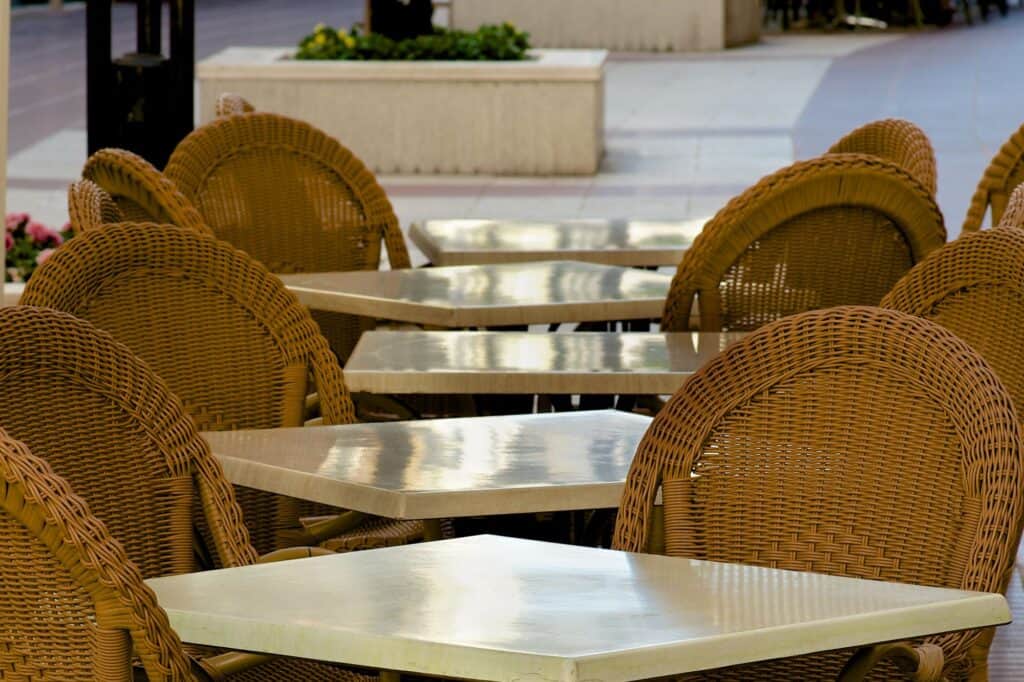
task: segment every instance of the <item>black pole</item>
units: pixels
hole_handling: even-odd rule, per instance
[[[87,145],[90,154],[106,146],[110,146],[112,115],[112,80],[111,57],[112,48],[111,35],[111,0],[87,0],[86,9],[87,39],[86,43],[87,73]]]
[[[170,74],[173,88],[172,105],[175,111],[170,133],[176,144],[193,130],[194,122],[194,97],[195,49],[194,26],[195,28],[194,0],[170,0]]]

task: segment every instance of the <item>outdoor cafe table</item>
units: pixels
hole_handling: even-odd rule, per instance
[[[610,508],[617,508],[635,449],[652,420],[648,417],[611,410],[557,414],[500,416],[203,433],[231,483],[395,519],[430,519]]]
[[[429,220],[412,224],[409,237],[435,266],[470,265],[569,259],[609,265],[641,267],[678,265],[683,255],[703,228],[707,218],[684,221],[615,220],[583,219],[559,221],[495,220]]]
[[[1007,623],[1011,616],[1004,597],[997,595],[554,544],[489,535],[152,579],[147,581],[183,642],[329,661],[386,670],[477,680],[623,681],[636,680]]]
[[[381,271],[328,272],[281,275],[281,279],[302,303],[314,309],[361,315],[382,319],[453,328],[524,325],[572,322],[650,319],[660,317],[671,280],[668,274],[619,267],[568,261],[547,261],[536,263],[427,268]]]
[[[664,395],[674,393],[690,375],[732,343],[743,337],[743,333],[657,333],[595,332],[549,333],[452,331],[378,331],[364,333],[345,366],[345,380],[349,390],[381,394],[499,394]]]

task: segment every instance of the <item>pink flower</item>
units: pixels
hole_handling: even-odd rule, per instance
[[[21,224],[30,221],[30,216],[26,213],[9,213],[6,217],[5,226],[7,232],[12,232]]]
[[[46,245],[59,246],[64,241],[60,234],[52,230],[41,223],[33,221],[26,226],[26,234],[38,245]]]
[[[12,250],[14,246],[14,239],[10,231],[5,232],[5,250],[8,251]]]
[[[40,266],[48,260],[54,251],[55,249],[51,248],[47,248],[39,252],[36,257],[35,261],[37,266]]]

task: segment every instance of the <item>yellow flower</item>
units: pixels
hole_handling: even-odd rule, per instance
[[[340,36],[346,48],[351,49],[355,47],[356,43],[355,39],[351,36],[347,34]]]
[[[317,23],[314,28],[314,33],[319,33],[327,29],[327,27],[324,23],[320,22],[322,23]]]
[[[322,33],[317,33],[314,38],[314,42],[319,45],[322,45],[326,43],[326,36]]]

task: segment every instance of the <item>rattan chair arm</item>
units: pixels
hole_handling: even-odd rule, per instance
[[[894,642],[861,648],[850,659],[836,679],[840,682],[857,682],[866,678],[877,664],[886,660],[900,660],[913,666],[912,679],[923,682],[943,680],[944,655],[942,648],[934,644],[915,645],[905,642]]]
[[[320,556],[332,555],[336,552],[315,546],[298,546],[284,548],[270,552],[261,556],[257,559],[256,563],[261,564],[292,560]]]
[[[320,397],[316,391],[306,396],[303,408],[303,421],[308,426],[310,421],[319,419],[321,415]]]
[[[195,661],[196,664],[211,682],[222,682],[235,675],[272,661],[275,657],[271,655],[246,652],[229,652]]]
[[[305,534],[309,539],[308,545],[317,545],[330,539],[343,534],[359,526],[368,517],[364,513],[353,511],[347,511],[303,526]]]

